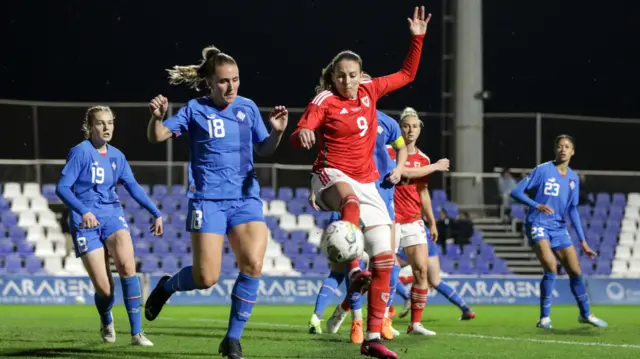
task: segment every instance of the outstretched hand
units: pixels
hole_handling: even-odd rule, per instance
[[[422,35],[426,34],[428,25],[431,18],[431,14],[426,14],[424,5],[419,7],[415,7],[414,10],[413,18],[408,18],[409,25],[412,35]]]

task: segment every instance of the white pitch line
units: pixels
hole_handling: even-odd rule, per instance
[[[619,344],[596,342],[568,341],[564,340],[537,339],[531,338],[522,338],[498,336],[492,336],[476,334],[456,333],[449,333],[437,332],[437,335],[450,336],[489,340],[502,341],[513,341],[546,344],[574,345],[579,346],[604,347],[634,349],[640,349],[640,345],[636,344]],[[278,323],[258,322],[249,321],[249,325],[262,326],[296,328],[305,329],[308,327],[304,325],[298,325]],[[224,324],[228,323],[228,320],[223,320],[203,318],[192,318],[187,321],[196,322],[223,323]],[[168,320],[183,320],[182,318],[168,317],[160,317],[157,319]]]

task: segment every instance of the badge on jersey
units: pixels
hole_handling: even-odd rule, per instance
[[[361,98],[361,102],[367,107],[370,107],[370,101],[368,96],[364,96],[366,97]]]
[[[574,190],[576,183],[575,185],[575,181],[572,180],[569,182],[569,186],[571,190]]]

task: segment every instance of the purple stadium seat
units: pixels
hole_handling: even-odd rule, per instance
[[[265,216],[265,222],[268,228],[271,230],[278,228],[278,220],[276,217],[272,216]]]
[[[598,193],[597,193],[595,198],[596,206],[597,206],[600,204],[608,206],[611,202],[611,199],[609,193],[604,192],[600,192]]]
[[[313,262],[310,272],[315,273],[321,274],[325,274],[329,272],[329,268],[327,260],[322,256],[318,256]]]
[[[148,212],[144,211],[138,211],[133,214],[134,219],[134,223],[144,231],[147,227],[148,228],[151,223],[150,219],[150,215]]]
[[[166,197],[161,200],[160,204],[162,209],[162,211],[167,213],[172,214],[178,211],[178,206],[179,202],[176,198],[172,197]]]
[[[297,216],[298,215],[303,214],[305,209],[305,206],[301,201],[293,199],[295,200],[290,200],[287,204],[287,211],[292,214]]]
[[[491,273],[490,265],[489,261],[481,257],[476,261],[476,273],[479,274],[487,274]]]
[[[273,200],[277,197],[276,196],[274,189],[271,187],[262,187],[261,190],[260,196],[262,200],[269,201]]]
[[[154,256],[149,255],[147,256],[141,257],[141,262],[139,272],[144,273],[157,273],[159,270],[159,263],[158,258]]]
[[[601,246],[599,250],[599,258],[604,260],[605,259],[610,259],[614,258],[614,248],[610,246]]]
[[[190,198],[181,196],[179,200],[179,210],[185,212],[183,215],[185,216],[185,220],[186,218],[186,211],[188,210],[188,205],[189,199]]]
[[[617,244],[617,233],[607,232],[606,231],[603,235],[602,240],[603,245],[605,245],[613,247]]]
[[[303,243],[307,241],[307,232],[305,231],[299,230],[295,230],[290,233],[290,235],[291,241],[295,243]]]
[[[287,232],[279,228],[276,228],[271,231],[272,237],[276,242],[281,243],[282,243],[288,240],[288,236]]]
[[[0,195],[0,212],[2,212],[10,210],[10,205],[8,201],[2,197]]]
[[[13,255],[9,255],[5,257],[5,272],[9,273],[10,274],[16,274],[21,273],[24,271],[22,267],[22,260],[21,256],[15,254]]]
[[[45,198],[49,201],[58,201],[59,199],[56,194],[56,185],[54,184],[49,183],[47,184],[43,184],[42,187],[42,193]]]
[[[294,270],[295,270],[303,274],[305,274],[309,272],[310,271],[310,267],[309,262],[306,258],[298,258],[294,260]]]
[[[144,233],[143,229],[133,224],[129,224],[129,228],[131,236],[134,241],[137,239],[144,237]]]
[[[163,272],[170,273],[174,273],[178,271],[180,269],[177,258],[173,256],[163,256],[161,262],[161,269]]]
[[[173,254],[180,255],[185,255],[189,253],[189,247],[190,247],[188,243],[180,241],[172,241],[171,244],[171,251]]]
[[[150,252],[150,246],[148,242],[144,240],[136,240],[138,241],[134,241],[134,252],[135,256],[139,256],[139,257],[148,255]]]
[[[488,244],[484,244],[480,246],[480,248],[479,255],[482,257],[487,259],[491,259],[495,258],[495,252],[494,247]]]
[[[180,257],[180,266],[182,267],[192,265],[193,261],[192,259],[192,255],[185,255]]]
[[[454,259],[460,258],[460,247],[458,244],[452,243],[447,243],[446,246],[447,250],[447,254],[445,255],[449,258]]]
[[[480,232],[479,231],[475,231],[470,239],[471,244],[477,245],[481,245],[483,242],[482,236]]]
[[[17,225],[18,218],[17,217],[13,212],[7,210],[2,213],[2,223],[5,227],[9,228]]]
[[[21,241],[16,241],[17,254],[24,255],[24,256],[33,254],[34,252],[34,245],[25,240],[19,240]]]
[[[300,248],[298,245],[291,243],[292,244],[287,243],[282,246],[283,251],[284,255],[290,258],[296,258],[300,253]]]
[[[9,238],[10,238],[15,241],[21,240],[25,240],[26,239],[26,235],[25,230],[21,228],[16,226],[14,226],[9,229]]]
[[[302,246],[302,251],[303,255],[312,256],[320,255],[319,248],[312,244],[308,243],[304,243]]]
[[[145,211],[138,202],[132,199],[127,199],[124,203],[125,212],[126,212],[134,216],[136,212],[141,211]]]
[[[452,202],[446,202],[444,206],[444,208],[450,218],[456,218],[458,215],[459,210],[458,209],[458,205]]]
[[[156,184],[152,186],[152,198],[159,200],[163,197],[167,196],[168,192],[169,192],[167,186],[162,184]]]
[[[176,197],[185,196],[186,194],[186,186],[182,185],[172,185],[171,188],[170,193],[172,197]]]
[[[321,212],[314,212],[313,214],[316,219],[317,226],[322,229],[326,228],[330,219],[331,215],[331,212],[327,212],[323,211]]]
[[[441,268],[441,272],[442,271],[446,273],[454,273],[455,271],[455,265],[454,261],[448,259],[448,258],[445,257],[440,259],[441,260],[440,264]]]
[[[579,213],[582,219],[583,218],[590,218],[591,214],[591,207],[588,205],[579,205],[578,208]]]
[[[526,209],[525,205],[519,204],[512,204],[511,207],[511,217],[516,219],[523,220],[525,219],[526,215]]]
[[[618,220],[607,220],[606,224],[605,233],[613,233],[615,234],[620,233],[621,229],[620,226],[621,222]]]
[[[167,241],[163,240],[153,240],[155,241],[151,241],[153,254],[161,257],[169,253],[169,245]]]
[[[616,220],[620,221],[623,219],[624,215],[624,207],[620,207],[615,205],[609,208],[609,217],[607,217],[611,220]]]
[[[622,207],[622,208],[626,206],[626,194],[622,193],[613,193],[612,200],[612,204],[613,206]]]
[[[13,242],[9,239],[1,239],[0,242],[0,255],[6,255],[13,254],[14,252],[14,246]]]
[[[492,269],[492,273],[495,274],[509,274],[510,272],[507,264],[506,261],[502,260],[497,260],[497,259],[493,261]]]
[[[474,274],[475,270],[472,265],[471,261],[467,260],[461,260],[459,261],[458,262],[457,273],[460,274]]]
[[[310,190],[308,188],[304,187],[299,187],[295,189],[295,198],[300,200],[303,201],[307,201],[310,194]]]
[[[447,196],[445,191],[441,189],[434,189],[432,192],[432,199],[434,202],[438,202],[442,203],[447,201]]]
[[[35,274],[44,273],[42,260],[40,258],[33,256],[27,256],[25,259],[25,269],[28,273],[33,274]]]
[[[293,199],[293,192],[292,188],[288,187],[279,187],[278,192],[277,199],[287,202]]]
[[[602,206],[598,206],[594,207],[592,216],[591,220],[600,220],[604,221],[608,216],[608,210],[609,206],[607,205],[600,205]]]
[[[601,220],[593,218],[590,222],[589,225],[589,230],[600,234],[604,233],[604,220]]]

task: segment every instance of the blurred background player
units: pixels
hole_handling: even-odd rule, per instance
[[[539,328],[552,328],[550,314],[552,302],[552,295],[557,274],[557,257],[570,277],[570,287],[578,305],[580,313],[578,319],[579,323],[587,323],[597,327],[607,327],[607,323],[591,314],[585,285],[575,248],[568,233],[565,218],[569,215],[581,243],[582,249],[592,260],[597,254],[587,244],[578,210],[580,186],[579,176],[569,167],[569,163],[575,152],[575,143],[572,137],[567,135],[559,135],[555,141],[555,160],[540,164],[512,190],[511,194],[513,198],[530,207],[525,222],[525,233],[543,268],[544,273],[540,286],[540,318],[537,324]]]
[[[109,262],[109,253],[114,260],[121,282],[123,299],[131,325],[131,345],[150,346],[154,345],[143,333],[140,307],[141,293],[140,281],[137,275],[132,240],[122,206],[116,192],[116,186],[120,182],[136,201],[156,218],[150,229],[154,235],[158,236],[163,234],[163,221],[160,212],[137,182],[127,161],[122,152],[107,143],[112,139],[114,131],[114,115],[110,108],[105,106],[96,106],[88,109],[84,120],[83,129],[86,140],[72,148],[69,153],[56,189],[56,195],[71,209],[69,224],[76,255],[80,257],[95,289],[94,299],[101,321],[100,335],[105,343],[116,343],[116,334],[111,311],[114,304],[114,284]]]
[[[239,273],[231,294],[231,307],[228,330],[218,350],[224,356],[237,359],[243,357],[240,339],[245,325],[251,315],[256,299],[268,237],[260,197],[260,189],[253,167],[253,149],[261,156],[269,156],[274,152],[287,125],[288,111],[279,105],[270,113],[271,134],[267,131],[257,106],[252,100],[238,96],[239,80],[238,66],[232,57],[211,46],[202,50],[203,59],[199,65],[176,66],[169,72],[170,84],[186,83],[195,89],[209,90],[209,95],[191,100],[172,117],[163,122],[168,104],[167,98],[159,95],[150,102],[151,119],[148,126],[147,135],[151,143],[158,143],[188,131],[190,135],[190,186],[188,190],[189,204],[186,227],[191,234],[193,265],[185,267],[172,276],[164,276],[152,292],[145,305],[145,317],[154,321],[173,292],[209,288],[217,282],[220,274],[224,237],[226,233],[238,263]]]
[[[398,123],[392,118],[380,111],[375,111],[378,118],[377,138],[374,152],[374,156],[376,168],[381,175],[376,184],[379,193],[384,202],[392,223],[392,230],[395,218],[393,202],[394,185],[387,179],[396,167],[396,157],[392,158],[387,151],[387,144],[398,151],[397,158],[402,161],[406,159],[407,155],[403,140]],[[331,318],[327,322],[327,330],[331,333],[336,333],[341,325],[350,309],[352,315],[351,342],[361,344],[364,338],[363,329],[363,322],[361,308],[361,292],[352,292],[347,295],[343,305],[337,307]],[[309,322],[310,333],[321,333],[320,322],[324,311],[333,295],[344,278],[344,266],[335,266],[338,270],[332,270],[318,294],[315,311]],[[339,213],[333,212],[331,220],[339,220]],[[390,285],[393,291],[396,276],[392,275]],[[393,229],[390,240],[393,244]],[[370,78],[365,74],[364,79]]]
[[[317,91],[317,95],[308,106],[291,138],[291,147],[309,149],[316,143],[315,131],[319,129],[319,152],[313,167],[311,186],[319,207],[327,211],[340,211],[341,219],[364,227],[365,250],[370,257],[371,273],[364,273],[358,267],[358,263],[349,264],[351,284],[350,291],[358,291],[370,280],[367,320],[367,333],[361,348],[361,354],[381,358],[397,358],[396,354],[385,347],[379,338],[389,293],[389,284],[394,258],[390,242],[391,232],[390,227],[391,221],[383,201],[378,193],[375,183],[380,177],[373,160],[377,129],[376,102],[381,97],[412,82],[417,74],[423,42],[430,16],[425,13],[424,7],[415,7],[413,19],[408,19],[412,37],[409,52],[400,71],[390,75],[369,80],[362,80],[362,59],[350,50],[339,53],[323,71]],[[404,163],[400,162],[388,178],[393,185],[399,181]]]

